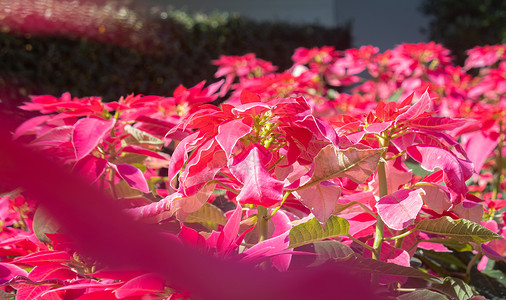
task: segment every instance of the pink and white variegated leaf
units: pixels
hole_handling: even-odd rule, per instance
[[[364,128],[364,131],[368,133],[374,133],[379,134],[388,128],[392,125],[392,121],[387,121],[389,122],[373,123]]]
[[[89,117],[78,120],[74,125],[74,128],[72,134],[72,144],[73,144],[77,160],[79,160],[91,152],[98,145],[105,135],[109,133],[113,127],[115,123],[115,119],[107,120]]]
[[[178,145],[172,154],[168,169],[168,179],[174,189],[175,187],[173,180],[180,171],[184,164],[188,159],[188,152],[194,149],[203,141],[203,137],[199,137],[199,132],[196,132],[184,138]]]
[[[87,275],[89,275],[96,278],[100,278],[103,282],[125,282],[142,275],[147,273],[145,271],[121,268],[117,269],[117,268],[108,269],[110,268],[98,271]]]
[[[325,140],[337,146],[339,142],[339,138],[335,130],[332,126],[327,123],[320,120],[312,115],[308,115],[303,118],[305,119],[296,122],[296,123],[312,132],[316,139],[321,140]]]
[[[377,211],[381,218],[388,227],[395,230],[402,230],[414,222],[423,204],[421,195],[426,193],[421,189],[412,190],[408,189],[403,189],[381,198],[380,198],[376,204]]]
[[[255,228],[251,227],[238,236],[239,232],[240,224],[242,216],[242,207],[239,205],[237,205],[234,211],[229,214],[229,218],[226,225],[219,231],[214,231],[206,238],[205,242],[207,249],[214,249],[218,255],[224,257],[230,254],[233,250],[237,249],[247,233],[248,233]]]
[[[466,219],[479,224],[482,221],[483,217],[484,209],[482,204],[474,202],[475,201],[464,200],[452,208],[452,212],[454,212],[459,218]]]
[[[216,183],[210,183],[205,185],[195,193],[190,196],[176,197],[173,201],[170,207],[171,213],[172,211],[180,222],[183,222],[189,214],[194,212],[198,210],[208,201],[216,186]]]
[[[271,262],[274,267],[279,271],[287,271],[289,267],[291,260],[293,249],[287,249],[289,245],[289,230],[281,234],[256,244],[250,248],[241,253],[241,262],[252,263],[258,263],[268,258],[271,258]]]
[[[430,110],[431,108],[431,100],[427,90],[422,95],[417,103],[416,103],[403,113],[397,116],[395,120],[395,124],[408,120],[416,119],[419,116],[423,114],[426,110]]]
[[[385,163],[386,175],[386,180],[387,192],[390,194],[400,189],[404,185],[410,182],[412,178],[412,170],[406,168],[406,170],[401,170],[403,169],[397,167],[394,160],[389,160]],[[374,193],[377,197],[379,194],[379,183],[378,173],[374,173],[373,180],[368,184],[371,186]]]
[[[492,248],[485,244],[480,244],[482,252],[487,258],[497,261],[502,261],[506,262],[506,260],[501,254],[497,252]]]
[[[62,280],[62,281],[75,279],[78,275],[72,271],[70,267],[60,264],[49,264],[47,265],[37,266],[31,270],[28,276],[29,279],[35,281],[42,281],[48,279],[53,279]],[[51,288],[50,286],[38,285],[22,285],[17,291],[16,299],[25,300],[29,300],[36,299],[42,294],[47,291]],[[47,299],[60,299],[58,298],[53,298],[57,295],[50,295]]]
[[[476,173],[479,174],[485,162],[497,146],[499,140],[489,135],[485,135],[481,130],[469,133],[463,134],[462,137],[464,148],[467,154],[469,159],[473,162],[474,168]]]
[[[327,180],[339,177],[346,177],[357,183],[364,183],[376,169],[381,155],[384,150],[383,148],[376,149],[372,148],[364,149],[359,149],[351,147],[346,149],[339,149],[333,145],[328,145],[322,149],[314,159],[314,170],[310,181],[306,183],[303,187],[306,187]]]
[[[451,208],[452,205],[449,192],[447,188],[438,184],[427,182],[419,182],[413,187],[424,189],[425,193],[422,197],[422,199],[428,207],[435,211],[436,213],[441,214]]]
[[[237,205],[236,208],[229,218],[226,225],[224,226],[217,244],[216,247],[223,256],[227,254],[238,246],[235,244],[239,231],[240,224],[242,216],[242,207],[239,205]]]
[[[149,188],[146,180],[142,171],[134,166],[127,164],[115,164],[109,163],[117,172],[122,179],[126,181],[126,182],[130,187],[141,191],[145,193],[149,193]]]
[[[179,239],[181,240],[186,244],[196,249],[207,249],[206,243],[206,239],[195,230],[186,226],[182,225],[181,229],[178,235]]]
[[[435,131],[452,130],[465,125],[468,121],[464,119],[454,119],[446,117],[434,117],[424,117],[416,119],[410,120],[407,123],[410,127],[428,131]]]
[[[62,263],[72,263],[72,258],[68,253],[64,251],[52,251],[48,250],[46,251],[42,251],[19,257],[13,260],[14,263],[19,263],[26,264],[34,266],[47,265],[52,265]]]
[[[442,169],[444,173],[444,181],[450,192],[452,197],[451,199],[454,204],[460,203],[463,199],[468,190],[467,186],[465,182],[473,175],[473,166],[472,162],[457,157],[447,150],[435,147],[423,145],[415,145],[407,148],[407,153],[415,160],[421,163],[422,168],[428,171],[434,171],[438,168]]]
[[[160,222],[171,217],[173,213],[173,210],[171,210],[172,202],[177,200],[183,198],[183,194],[176,192],[172,194],[157,202],[138,207],[125,209],[124,212],[136,219],[142,219],[146,221],[155,223]]]
[[[119,299],[135,296],[142,295],[146,295],[154,293],[164,291],[165,281],[162,276],[153,273],[149,273],[137,277],[130,280],[114,291],[115,296]]]
[[[333,212],[340,196],[341,190],[340,186],[329,181],[323,181],[318,184],[299,189],[294,192],[295,196],[308,208],[321,223],[325,223]]]
[[[87,155],[81,159],[75,164],[73,168],[73,172],[81,175],[91,183],[95,182],[104,172],[106,168],[107,164],[107,160],[91,155]]]
[[[218,143],[225,152],[227,157],[230,158],[234,147],[239,139],[243,137],[251,131],[251,126],[244,123],[244,119],[236,119],[221,125],[218,128],[218,133],[215,138]]]
[[[261,102],[261,99],[259,95],[250,91],[246,89],[243,89],[240,95],[240,100],[241,104],[252,103]]]
[[[122,149],[122,153],[123,152],[133,153],[156,158],[163,160],[168,160],[168,157],[164,156],[161,154],[155,151],[136,145],[127,145]]]
[[[405,151],[407,147],[413,145],[416,137],[416,133],[412,132],[408,132],[408,133],[402,135],[398,137],[391,140],[391,144],[393,144],[400,152]]]
[[[215,178],[215,176],[222,168],[226,166],[227,160],[224,151],[221,151],[215,141],[210,140],[197,150],[195,155],[187,165],[185,169],[181,174],[179,179],[180,183],[180,187],[184,195],[190,197],[200,190],[205,185]]]
[[[51,118],[51,116],[47,115],[41,115],[27,120],[17,127],[12,137],[13,140],[17,139],[21,136],[29,134],[36,134],[40,129],[39,125],[43,124],[45,122]]]
[[[47,279],[52,279],[69,280],[76,279],[78,275],[69,267],[65,265],[58,263],[52,264],[40,265],[33,268],[28,275],[30,279],[35,281],[39,281]]]
[[[115,288],[123,284],[120,282],[115,282],[107,283],[99,282],[95,280],[85,279],[79,279],[77,280],[71,282],[73,283],[58,288],[54,288],[43,293],[41,295],[45,300],[47,294],[55,293],[59,291],[68,290],[78,290],[82,289],[93,290],[103,290],[111,288]]]
[[[231,110],[233,114],[238,115],[252,115],[250,114],[256,115],[260,114],[271,109],[272,107],[271,105],[266,103],[260,102],[249,102],[244,104],[238,105]]]
[[[419,248],[427,250],[431,250],[439,252],[453,252],[450,250],[442,244],[438,243],[426,242],[419,242],[417,246]]]
[[[36,138],[30,142],[31,145],[40,146],[45,146],[56,147],[71,140],[73,128],[72,126],[64,125],[66,126],[61,126],[53,128],[41,135]]]
[[[267,171],[266,164],[271,160],[271,154],[263,147],[257,144],[253,144],[231,160],[229,160],[229,168],[231,172],[244,186],[237,197],[237,201],[242,204],[258,204],[268,207],[276,204],[282,200],[283,182],[276,179]]]
[[[3,283],[8,281],[17,276],[25,276],[25,278],[28,274],[28,272],[20,267],[16,266],[15,264],[9,263],[0,262],[0,284],[4,284]]]
[[[388,243],[384,243],[382,247],[382,252],[380,257],[381,261],[383,261],[406,267],[410,267],[410,260],[411,258],[408,252],[402,249],[398,248],[394,248],[390,245]],[[395,282],[405,282],[407,279],[407,277],[403,277],[387,275],[381,275],[379,281],[384,284]]]

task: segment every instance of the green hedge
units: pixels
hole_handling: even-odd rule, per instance
[[[142,25],[138,31],[128,35],[128,46],[121,42],[115,43],[84,37],[73,37],[67,34],[58,36],[19,34],[6,31],[0,32],[0,96],[3,103],[12,106],[24,101],[28,94],[46,94],[59,95],[67,90],[77,97],[93,95],[103,96],[105,100],[114,100],[123,95],[131,93],[170,95],[178,83],[190,86],[204,80],[213,81],[216,68],[210,62],[221,54],[234,55],[242,55],[253,51],[258,57],[272,62],[283,70],[291,65],[291,56],[295,48],[331,45],[339,49],[345,49],[351,46],[350,26],[332,29],[315,26],[307,26],[279,23],[256,22],[234,15],[215,13],[210,15],[192,14],[177,10],[156,7],[136,15]],[[125,34],[118,31],[118,39],[126,39]]]

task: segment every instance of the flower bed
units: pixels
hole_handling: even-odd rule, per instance
[[[370,46],[337,52],[333,47],[295,49],[292,68],[282,72],[270,63],[250,54],[241,57],[223,56],[213,62],[218,67],[216,83],[177,88],[171,97],[131,95],[106,103],[99,97],[73,98],[70,94],[35,96],[19,108],[41,113],[18,127],[2,151],[1,246],[1,285],[6,297],[21,299],[221,299],[266,297],[271,299],[333,299],[337,293],[360,299],[380,298],[407,299],[430,297],[437,299],[498,299],[504,296],[504,272],[506,255],[503,163],[506,101],[506,45],[471,48],[465,67],[452,65],[449,51],[434,43],[402,45],[382,53]]]

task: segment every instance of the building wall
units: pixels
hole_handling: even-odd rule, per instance
[[[335,0],[259,0],[251,1],[229,0],[214,0],[210,1],[202,0],[150,0],[155,4],[170,5],[176,8],[184,8],[190,11],[199,11],[208,13],[214,11],[219,11],[236,12],[243,16],[262,21],[285,21],[295,23],[316,23],[326,26],[333,26],[337,25],[335,17]]]
[[[315,23],[325,26],[340,26],[352,21],[352,33],[354,46],[358,47],[362,45],[373,45],[379,47],[381,51],[392,48],[396,45],[404,42],[409,43],[427,42],[427,36],[421,32],[422,27],[427,27],[428,19],[419,12],[418,8],[423,0],[258,0],[252,1],[230,0],[149,0],[154,3],[161,5],[171,5],[176,8],[184,8],[189,11],[211,12],[216,11],[236,12],[244,16],[260,21],[267,20],[274,21],[278,20],[296,23]]]
[[[401,43],[412,43],[427,42],[427,35],[421,32],[423,28],[428,28],[429,19],[418,10],[423,0],[336,0],[336,19],[340,20],[347,19],[352,20],[352,34],[355,46],[366,45],[370,44],[379,47],[381,51],[392,48]]]

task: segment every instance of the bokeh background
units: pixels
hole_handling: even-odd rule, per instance
[[[401,43],[438,42],[451,50],[458,64],[462,64],[466,49],[479,45],[506,43],[506,0],[411,0],[358,0],[354,1],[338,0],[265,0],[249,1],[217,0],[213,1],[195,0],[0,0],[0,109],[18,120],[25,118],[16,108],[31,95],[38,94],[60,95],[68,90],[74,97],[101,96],[106,102],[132,93],[139,94],[170,95],[178,85],[192,86],[203,80],[213,82],[216,69],[210,62],[222,55],[241,55],[252,52],[258,57],[272,62],[282,70],[290,66],[292,53],[296,47],[318,47],[327,45],[342,49],[364,45],[374,45],[385,51]]]

